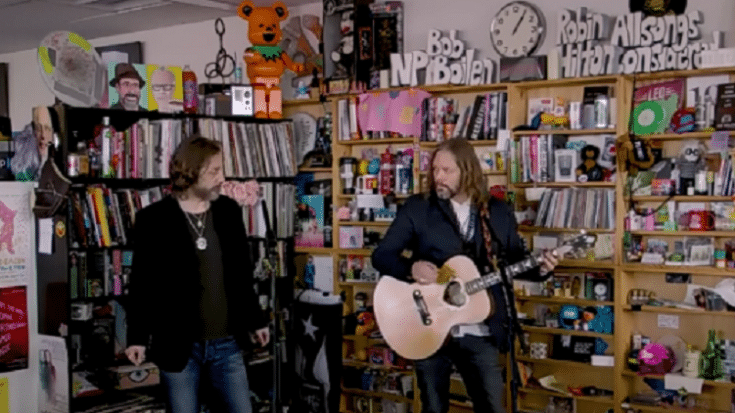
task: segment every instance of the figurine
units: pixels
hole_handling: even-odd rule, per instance
[[[307,289],[313,289],[314,287],[316,272],[316,270],[313,256],[309,256],[306,264],[304,268],[304,278],[305,284]]]
[[[297,73],[304,70],[303,64],[294,62],[278,45],[282,37],[280,22],[288,18],[288,9],[282,1],[277,1],[270,7],[255,7],[252,1],[245,0],[238,9],[238,15],[248,22],[248,38],[253,46],[246,49],[243,58],[247,66],[247,74],[254,88],[255,117],[277,119],[282,118],[282,97],[279,85],[281,76],[286,68]]]
[[[580,182],[602,181],[605,174],[605,169],[600,166],[596,161],[600,154],[600,149],[593,145],[587,145],[581,149],[581,158],[583,162],[576,169],[577,180]]]
[[[706,150],[704,146],[700,141],[691,139],[682,143],[679,153],[677,164],[679,171],[679,177],[680,181],[677,186],[680,194],[687,194],[687,188],[694,188],[695,175],[699,171],[705,169],[705,156]]]
[[[354,10],[346,10],[341,13],[340,30],[342,37],[338,47],[331,52],[331,58],[336,64],[337,71],[335,77],[347,77],[350,75],[354,61]]]

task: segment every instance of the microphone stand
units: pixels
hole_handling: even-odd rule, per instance
[[[506,303],[507,319],[505,327],[507,332],[507,340],[509,355],[508,355],[511,366],[511,379],[509,384],[511,392],[510,402],[511,406],[511,413],[518,413],[518,388],[520,381],[520,375],[517,366],[514,343],[518,337],[519,343],[524,346],[523,340],[520,339],[522,332],[519,321],[518,321],[512,282],[509,278],[505,268],[508,264],[505,249],[500,247],[500,243],[494,240],[498,239],[490,222],[486,222],[493,239],[492,246],[494,251],[496,251],[497,265],[496,269],[499,273],[502,281],[501,287]]]

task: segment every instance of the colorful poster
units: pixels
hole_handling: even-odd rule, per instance
[[[33,276],[34,244],[34,232],[32,215],[30,209],[31,203],[30,199],[31,191],[29,184],[8,182],[0,184],[0,234],[0,285],[12,285],[29,284]]]
[[[29,336],[26,286],[17,286],[15,287],[0,288],[0,372],[4,372],[28,368],[29,344]]]
[[[123,62],[121,63],[110,63],[108,66],[108,75],[109,81],[108,96],[109,108],[113,109],[146,111],[148,106],[148,92],[146,78],[146,66],[142,64],[132,64]]]
[[[59,337],[44,335],[39,335],[39,344],[39,412],[42,413],[68,413],[68,406],[69,384],[67,370],[68,372],[68,360],[67,356],[66,343],[64,337]]]
[[[155,110],[165,113],[175,113],[183,111],[183,97],[182,68],[173,66],[146,65],[148,89],[147,101],[150,112]]]
[[[297,213],[298,227],[295,236],[295,246],[302,247],[324,247],[324,195],[302,195],[297,206]]]

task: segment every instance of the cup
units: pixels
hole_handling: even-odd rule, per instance
[[[713,211],[703,210],[696,210],[694,211],[689,211],[687,215],[688,215],[688,226],[689,230],[696,231],[710,231],[714,229],[715,221],[715,216]]]

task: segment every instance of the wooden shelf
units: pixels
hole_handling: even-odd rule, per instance
[[[608,260],[593,261],[589,260],[560,260],[557,267],[575,267],[581,269],[614,269],[615,265],[612,261]]]
[[[560,188],[577,187],[600,188],[615,188],[616,184],[615,182],[599,182],[544,182],[516,183],[510,183],[509,187],[526,188],[540,187],[543,188]]]
[[[473,146],[490,146],[497,145],[497,140],[468,140],[468,143]],[[420,148],[435,148],[442,142],[438,141],[420,141],[418,143]]]
[[[387,227],[391,225],[392,221],[339,221],[339,226],[368,226],[383,227]]]
[[[353,280],[355,281],[340,281],[337,285],[343,286],[347,286],[351,287],[358,286],[373,286],[377,285],[377,282],[369,281],[357,280]]]
[[[516,295],[516,299],[519,301],[523,301],[547,304],[571,304],[581,306],[611,306],[615,303],[611,301],[600,301],[583,299],[568,297],[555,297],[533,296],[526,296]]]
[[[612,369],[612,366],[594,366],[589,363],[577,362],[573,361],[561,360],[557,360],[548,358],[542,359],[536,359],[524,356],[516,356],[516,360],[519,361],[536,364],[541,364],[552,365],[558,367],[573,369],[581,368],[600,369]]]
[[[341,255],[361,255],[368,256],[372,254],[373,250],[371,249],[344,249],[338,248],[333,251]]]
[[[507,171],[483,171],[483,175],[503,175],[503,176],[507,174]],[[418,175],[428,175],[428,171],[420,171],[419,170]]]
[[[704,380],[704,386],[721,387],[726,388],[730,388],[735,389],[735,383],[728,382],[726,381],[722,381]],[[629,377],[640,378],[647,377],[660,379],[664,379],[665,375],[660,375],[650,374],[640,375],[635,372],[628,370],[622,372],[622,376]]]
[[[561,335],[568,335],[590,337],[595,337],[611,339],[613,338],[613,334],[608,334],[585,331],[574,330],[570,330],[558,328],[539,327],[531,326],[521,326],[521,330],[527,331],[531,333],[539,333]]]
[[[338,141],[338,145],[353,145],[357,146],[362,145],[370,145],[393,144],[413,144],[415,140],[412,136],[407,138],[394,138],[374,139],[350,140]]]
[[[644,137],[654,140],[669,140],[673,141],[678,140],[701,139],[706,139],[710,138],[713,133],[712,131],[701,131],[697,132],[691,132],[678,134],[676,133],[667,133],[647,135]],[[732,136],[734,131],[720,131],[723,132],[728,132]]]
[[[356,197],[356,194],[340,194],[336,196],[339,199],[348,199],[346,200],[352,199]],[[395,194],[396,199],[405,199],[413,195],[414,194]]]
[[[396,371],[407,372],[412,372],[413,370],[409,368],[396,366],[385,365],[359,361],[355,360],[344,359],[342,363],[343,366],[355,367],[362,368],[366,368],[382,370]]]
[[[646,73],[639,73],[634,75],[635,81],[645,81],[666,79],[682,77],[705,76],[709,76],[717,74],[735,74],[735,66],[725,67],[687,70],[654,72]]]
[[[391,400],[399,402],[403,402],[412,403],[414,399],[403,396],[389,393],[372,391],[368,391],[357,389],[348,388],[342,387],[342,392],[344,393],[360,395],[370,397],[382,398]]]
[[[662,202],[670,200],[680,202],[731,202],[733,197],[731,196],[690,196],[686,195],[664,196],[652,196],[654,195],[646,196],[635,195],[631,198],[635,202]]]
[[[523,225],[518,225],[518,231],[525,232],[553,232],[574,233],[584,231],[587,233],[611,233],[615,231],[615,229],[609,229],[587,228],[552,228],[542,227]]]
[[[558,392],[548,390],[544,389],[535,389],[522,387],[518,387],[518,391],[522,393],[535,395],[552,396],[560,397],[571,398],[582,401],[609,404],[613,404],[613,398],[609,396],[577,396],[569,394],[565,394]]]
[[[294,247],[294,252],[296,253],[313,254],[330,254],[334,251],[333,250],[332,248],[327,248],[307,247]]]
[[[550,80],[543,80],[529,81],[514,83],[515,86],[521,89],[550,88],[555,87],[563,87],[578,86],[602,84],[613,84],[617,82],[620,77],[619,75],[607,75],[605,76],[595,76],[571,78],[565,78]]]
[[[622,310],[633,313],[636,312],[659,313],[664,313],[688,315],[703,316],[715,316],[735,318],[735,312],[725,311],[707,311],[703,309],[692,309],[678,308],[663,306],[657,306],[643,305],[639,310],[635,310],[630,306],[625,306]]]
[[[713,410],[701,408],[695,408],[697,407],[691,409],[687,408],[663,407],[656,406],[652,406],[640,404],[626,403],[626,405],[636,411],[646,412],[663,413],[674,413],[678,412],[687,413],[723,413],[723,410]]]
[[[318,98],[298,99],[290,99],[282,101],[282,106],[287,107],[300,106],[315,105],[321,103],[320,99]]]
[[[298,172],[324,173],[331,173],[333,168],[329,167],[305,167],[304,168],[300,168],[299,167]]]
[[[343,340],[350,341],[365,341],[370,345],[379,345],[386,344],[386,341],[384,339],[368,338],[367,336],[359,335],[343,335]]]
[[[732,276],[735,276],[735,269],[720,268],[704,266],[688,266],[684,265],[680,266],[662,265],[655,265],[632,263],[621,264],[621,270],[628,272],[668,273],[688,273],[694,275]]]
[[[685,236],[718,237],[720,238],[725,237],[730,238],[735,237],[735,231],[656,231],[637,230],[633,231],[628,231],[633,235],[656,236],[676,236],[680,237]]]
[[[606,128],[604,129],[560,129],[538,130],[532,130],[514,131],[512,132],[514,136],[543,135],[583,135],[606,134],[617,134],[617,130],[613,128]]]

